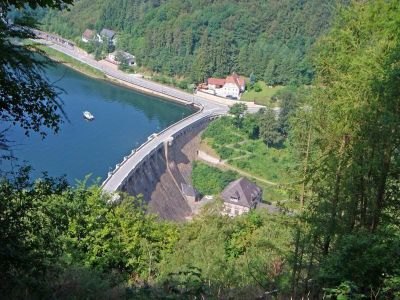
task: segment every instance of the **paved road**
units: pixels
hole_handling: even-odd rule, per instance
[[[104,73],[108,76],[121,80],[158,93],[178,99],[182,102],[188,104],[195,104],[202,109],[198,112],[164,130],[152,140],[146,142],[135,151],[131,153],[128,157],[112,171],[102,185],[104,191],[113,192],[118,190],[125,179],[133,169],[155,149],[170,139],[170,137],[184,128],[204,118],[207,118],[214,114],[217,115],[226,114],[229,108],[228,105],[220,103],[195,95],[140,78],[135,77],[118,70],[115,70],[102,64],[95,60],[90,56],[77,50],[72,47],[67,47],[41,40],[39,41],[46,44],[52,48],[76,59]],[[252,108],[251,111],[259,110],[257,108]]]
[[[135,75],[125,73],[119,70],[115,70],[102,64],[94,59],[89,55],[82,53],[71,48],[62,46],[46,41],[40,40],[41,43],[45,43],[50,47],[94,68],[111,77],[136,85],[140,87],[172,97],[176,98],[188,104],[197,104],[203,106],[205,110],[214,109],[218,109],[225,112],[229,109],[228,105],[219,103],[199,96],[187,93],[183,91],[154,82],[133,76]]]
[[[206,111],[201,111],[187,118],[180,122],[174,124],[163,131],[153,139],[143,144],[136,152],[132,154],[118,167],[113,171],[113,174],[110,174],[102,186],[104,191],[112,192],[118,190],[125,178],[127,178],[131,171],[151,153],[154,149],[158,149],[165,142],[169,141],[171,137],[176,133],[197,121],[199,121],[204,118],[207,118],[213,114],[218,112],[218,110],[208,110]]]

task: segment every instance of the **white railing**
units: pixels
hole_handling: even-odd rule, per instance
[[[203,112],[204,107],[201,103],[196,103],[196,96],[182,91],[140,78],[130,76],[107,68],[89,60],[81,58],[74,51],[75,46],[71,44],[66,40],[54,35],[44,32],[36,31],[37,38],[49,40],[64,48],[63,50],[56,49],[71,57],[100,71],[108,76],[146,89],[155,92],[169,96],[193,105],[198,108],[198,111],[160,131],[155,138],[146,141],[137,148],[132,150],[130,154],[124,157],[122,162],[117,164],[112,172],[108,172],[106,180],[102,183],[101,187],[104,187],[118,171],[124,165],[134,156],[138,156],[140,151],[147,145],[157,139],[167,131],[196,116]],[[136,169],[136,167],[140,165],[144,159],[156,149],[165,141],[161,138],[159,143],[154,146],[151,151],[147,154],[139,161],[135,165],[130,173]],[[194,123],[202,121],[204,118],[208,118],[213,114],[211,113],[203,117],[188,124],[188,125],[173,133],[174,135],[182,130],[183,130]]]
[[[145,155],[142,160],[138,161],[131,171],[135,170],[136,166],[140,165],[143,159],[149,155],[156,149],[157,149],[161,146],[165,139],[162,139],[162,135],[169,130],[180,125],[182,123],[190,119],[195,117],[204,111],[202,105],[199,110],[193,114],[171,125],[159,132],[155,138],[147,140],[137,148],[132,150],[130,154],[120,163],[116,165],[115,169],[108,173],[106,180],[102,183],[101,187],[104,187],[125,163],[135,155],[138,156],[140,151],[147,145],[154,141],[156,139],[160,139],[159,143],[153,146],[152,151]],[[173,133],[175,134],[180,131],[185,129],[188,126],[192,125],[194,123],[189,123],[188,125]],[[207,115],[195,121],[198,122],[204,119],[210,117]]]

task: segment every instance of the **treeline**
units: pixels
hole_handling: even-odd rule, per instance
[[[139,64],[156,72],[160,72],[171,76],[175,75],[184,76],[194,82],[202,82],[207,76],[225,76],[233,72],[249,76],[253,72],[258,80],[263,80],[269,84],[310,83],[315,72],[307,55],[316,38],[328,28],[336,5],[344,1],[315,0],[301,1],[294,0],[276,1],[271,0],[231,1],[226,0],[208,1],[204,0],[196,1],[191,0],[147,1],[138,0],[96,1],[83,0],[76,3],[69,12],[50,11],[42,20],[44,30],[55,32],[70,38],[79,39],[86,27],[99,31],[103,28],[109,28],[118,31],[118,47],[137,56]]]
[[[282,135],[282,128],[287,128],[286,138],[295,161],[291,196],[302,208],[288,215],[255,211],[236,218],[220,217],[218,204],[205,207],[204,213],[194,220],[183,224],[165,223],[146,213],[139,200],[124,195],[117,201],[96,187],[69,187],[65,182],[46,178],[30,183],[25,172],[0,182],[0,291],[3,298],[108,299],[117,298],[148,299],[200,299],[204,298],[237,299],[273,298],[290,299],[399,299],[400,295],[400,140],[400,86],[399,47],[400,3],[396,0],[372,0],[353,3],[348,9],[341,10],[333,28],[317,42],[315,61],[316,76],[310,96],[298,98],[294,110],[289,108],[288,123],[271,121],[273,116],[257,119],[259,137],[264,139],[262,119],[269,120]],[[243,129],[250,128],[241,117],[239,106],[232,121]]]
[[[158,220],[155,216],[147,214],[140,198],[134,198],[123,195],[117,200],[104,193],[96,186],[88,187],[83,183],[72,189],[61,179],[43,178],[33,183],[28,180],[28,169],[22,169],[13,180],[1,179],[0,184],[0,291],[3,298],[10,299],[166,299],[191,299],[216,295],[239,298],[248,297],[252,298],[262,293],[262,288],[287,288],[287,266],[283,265],[282,256],[289,251],[291,218],[283,215],[269,215],[265,212],[255,212],[233,219],[220,216],[218,204],[208,207],[201,216],[192,222],[182,225]],[[277,268],[275,273],[265,274],[261,271],[265,266]],[[251,276],[257,276],[257,281]]]

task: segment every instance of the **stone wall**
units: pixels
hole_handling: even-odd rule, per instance
[[[131,174],[122,187],[122,191],[134,196],[142,194],[144,199],[147,203],[149,212],[158,214],[160,218],[178,221],[183,221],[191,217],[192,213],[191,209],[181,192],[181,183],[191,184],[192,161],[196,158],[200,143],[201,134],[210,120],[206,119],[201,122],[192,125],[179,132],[172,137],[170,142],[166,143],[157,149]]]

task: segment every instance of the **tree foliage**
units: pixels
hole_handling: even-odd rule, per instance
[[[182,75],[196,82],[202,82],[207,76],[226,76],[234,71],[247,76],[253,73],[258,80],[263,80],[272,85],[292,82],[309,83],[313,76],[313,69],[307,55],[308,50],[318,36],[327,29],[334,10],[334,4],[327,0],[317,0],[299,1],[293,0],[275,1],[271,0],[231,1],[226,0],[210,1],[205,0],[197,1],[190,0],[150,1],[137,0],[133,1],[117,0],[98,1],[84,0],[76,3],[69,13],[50,12],[43,20],[45,30],[53,31],[70,38],[79,39],[84,29],[92,27],[98,31],[105,27],[118,31],[118,47],[130,53],[134,53],[140,64],[154,71],[172,75]],[[339,3],[348,1],[334,1]]]
[[[40,132],[43,136],[46,135],[46,128],[57,131],[62,120],[63,110],[62,112],[61,101],[58,97],[60,91],[51,83],[46,78],[44,74],[44,67],[50,62],[44,58],[33,53],[30,48],[40,52],[35,46],[27,46],[21,43],[21,39],[33,38],[34,34],[27,26],[34,27],[37,25],[34,19],[25,14],[11,22],[7,19],[7,13],[16,6],[21,9],[25,1],[14,0],[16,1],[9,1],[1,2],[0,7],[0,51],[2,54],[0,58],[0,120],[5,123],[21,126],[25,130],[27,135],[30,131]],[[64,1],[54,0],[27,1],[31,8],[42,7],[46,7],[59,8],[64,5],[72,3],[68,0]]]
[[[229,115],[230,113],[233,117],[233,122],[235,126],[240,128],[242,126],[242,122],[246,111],[247,111],[247,105],[244,103],[236,103],[229,107]]]
[[[56,180],[45,177],[33,183],[29,181],[27,172],[23,171],[13,180],[3,178],[0,184],[0,267],[2,281],[0,288],[3,296],[19,298],[25,293],[25,297],[42,297],[58,287],[48,283],[50,278],[66,283],[62,277],[64,272],[74,271],[79,277],[92,270],[94,276],[104,276],[99,274],[113,273],[113,281],[95,281],[110,287],[126,282],[133,277],[137,277],[144,281],[152,279],[157,273],[157,265],[163,255],[170,251],[177,237],[176,227],[169,223],[157,222],[154,216],[147,214],[139,198],[134,198],[121,195],[119,202],[113,202],[111,196],[103,193],[97,186],[85,187],[84,182],[74,190],[63,180]],[[76,266],[85,266],[88,270],[76,270]]]
[[[273,110],[268,108],[269,109],[262,110],[259,114],[259,135],[262,140],[269,146],[277,146],[282,141],[282,137],[279,131],[279,116]]]
[[[193,166],[192,179],[194,187],[203,195],[217,195],[231,182],[238,178],[238,174],[232,171],[225,171],[225,172],[202,163],[195,161]]]
[[[305,119],[295,124],[302,124],[305,131],[296,130],[296,147],[305,150],[300,157],[303,167],[299,169],[305,180],[302,191],[305,207],[306,230],[303,238],[297,239],[296,266],[293,277],[299,280],[302,271],[307,272],[304,280],[316,279],[328,286],[336,287],[346,281],[353,282],[362,294],[371,295],[381,290],[386,277],[398,277],[398,261],[389,261],[393,251],[398,251],[398,218],[393,212],[398,205],[399,155],[400,140],[398,135],[400,124],[399,98],[400,94],[399,67],[400,40],[399,29],[400,6],[398,1],[366,1],[353,3],[349,9],[343,10],[331,31],[318,42],[315,54],[317,77],[310,102],[299,112]],[[308,255],[300,257],[301,251],[305,251]],[[393,201],[393,192],[398,199]],[[303,265],[303,270],[296,267]]]

